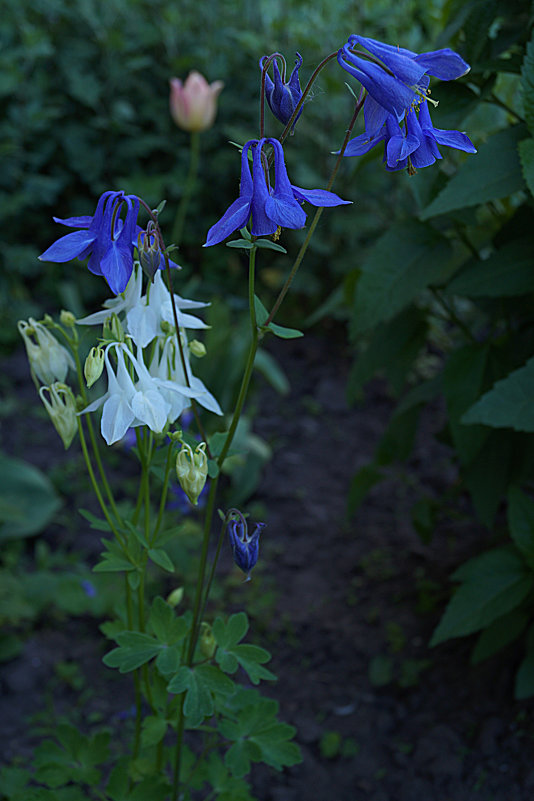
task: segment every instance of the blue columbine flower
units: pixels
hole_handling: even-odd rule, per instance
[[[42,261],[66,262],[74,258],[84,259],[89,255],[88,269],[95,274],[104,276],[113,292],[119,294],[125,290],[133,269],[133,252],[136,235],[136,224],[140,203],[139,198],[133,195],[126,195],[122,192],[107,191],[99,199],[94,216],[71,217],[66,219],[53,218],[57,222],[70,227],[77,227],[83,229],[61,237],[39,257]],[[124,221],[120,216],[123,205],[127,209]]]
[[[283,75],[280,74],[276,58],[273,59],[273,65],[274,83],[267,72],[265,76],[265,89],[267,101],[270,108],[275,117],[286,126],[302,96],[298,72],[302,64],[302,57],[297,51],[295,65],[288,82],[284,82],[285,74],[285,62],[284,60]],[[259,65],[262,70],[264,62],[268,56],[265,56],[260,59]],[[302,108],[294,122],[292,127],[292,131],[301,113]]]
[[[281,143],[277,139],[263,138],[259,140],[251,140],[244,145],[241,158],[240,197],[233,202],[219,221],[212,226],[208,232],[205,247],[217,244],[235,231],[247,225],[252,216],[252,225],[251,232],[253,236],[266,236],[274,233],[278,227],[296,229],[303,228],[307,217],[301,206],[301,201],[306,201],[315,206],[334,206],[350,203],[339,198],[336,194],[323,190],[305,190],[291,184],[288,177]],[[266,143],[271,144],[275,152],[275,184],[274,189],[270,186],[263,149]],[[254,147],[252,177],[248,162],[248,151]]]
[[[344,156],[356,156],[365,154],[382,141],[385,142],[384,161],[389,172],[408,168],[412,173],[418,168],[429,166],[442,157],[437,146],[439,144],[444,145],[470,153],[476,153],[476,150],[468,136],[464,132],[441,130],[433,127],[426,101],[422,101],[418,111],[411,109],[406,114],[406,131],[401,127],[393,115],[388,115],[382,129],[371,138],[365,133],[356,137],[349,142],[345,151]]]
[[[243,572],[247,574],[247,579],[250,578],[250,572],[256,564],[259,553],[259,538],[262,531],[265,527],[265,523],[257,523],[253,532],[249,535],[246,519],[236,509],[235,513],[239,515],[239,519],[231,519],[228,524],[228,533],[233,553],[234,562]]]
[[[351,35],[347,43],[338,51],[338,63],[347,71],[355,77],[368,92],[364,107],[366,131],[369,138],[373,138],[382,128],[389,114],[393,114],[399,123],[403,118],[406,111],[417,105],[426,97],[430,75],[446,81],[455,79],[467,73],[470,68],[460,55],[448,48],[419,54],[406,49],[385,44],[366,37]],[[364,50],[354,50],[356,45],[360,46]]]

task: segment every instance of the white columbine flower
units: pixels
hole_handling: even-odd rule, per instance
[[[170,379],[165,383],[175,389],[179,388],[184,394],[186,390],[192,393],[189,397],[194,397],[195,401],[208,410],[219,415],[223,413],[216,399],[208,390],[202,381],[192,374],[187,352],[187,339],[182,332],[181,337],[184,359],[186,366],[189,385],[186,380],[181,358],[174,336],[168,338],[163,347],[161,356],[158,356],[158,349],[156,349],[149,369],[151,374],[161,379],[165,378]],[[170,422],[175,420],[187,406],[184,406]]]

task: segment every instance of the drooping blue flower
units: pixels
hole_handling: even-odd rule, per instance
[[[348,143],[344,156],[362,156],[384,140],[385,145],[383,161],[390,172],[407,168],[413,172],[417,169],[429,166],[442,157],[437,145],[444,145],[470,153],[477,153],[476,149],[467,135],[458,131],[450,131],[434,128],[431,120],[427,101],[422,101],[418,110],[412,109],[407,112],[405,119],[405,131],[399,124],[393,114],[388,116],[382,128],[372,139],[365,133],[357,136]]]
[[[274,83],[267,71],[265,75],[265,91],[268,104],[275,117],[286,126],[302,96],[298,72],[302,64],[302,57],[297,51],[295,65],[288,82],[284,82],[285,74],[285,60],[284,64],[284,75],[280,74],[276,57],[273,62]],[[260,59],[259,66],[263,70],[264,61],[269,57],[265,56]],[[301,109],[292,126],[292,131],[301,113]]]
[[[470,68],[460,55],[449,48],[419,54],[406,49],[381,43],[373,39],[352,34],[346,44],[338,51],[338,61],[341,67],[355,77],[368,92],[364,108],[367,136],[372,138],[380,131],[390,113],[400,122],[406,111],[417,105],[426,97],[430,75],[446,81],[456,79],[467,73]],[[358,44],[363,50],[354,49]]]
[[[233,553],[234,563],[249,577],[250,572],[256,564],[259,554],[259,538],[262,531],[265,527],[265,523],[257,523],[252,534],[248,534],[248,528],[246,520],[239,512],[239,519],[231,519],[228,524],[228,533]]]
[[[107,191],[100,197],[93,217],[83,216],[64,219],[54,218],[58,222],[69,227],[75,227],[83,229],[61,237],[40,256],[40,260],[63,263],[75,258],[83,259],[89,256],[88,268],[92,273],[104,276],[113,292],[118,294],[124,291],[131,275],[133,267],[133,252],[136,234],[136,224],[140,203],[138,197],[120,192]],[[126,208],[125,220],[120,217],[123,204]]]
[[[343,200],[333,193],[323,190],[306,190],[291,184],[288,177],[281,143],[276,139],[265,138],[258,140],[251,140],[244,145],[241,158],[241,169],[240,192],[238,199],[233,202],[219,221],[212,226],[208,232],[205,247],[218,244],[235,231],[247,225],[252,216],[252,225],[251,232],[253,236],[266,236],[274,233],[279,226],[283,228],[298,229],[305,225],[306,215],[301,205],[301,201],[306,201],[315,206],[323,207],[351,203]],[[263,148],[266,143],[271,144],[275,152],[274,166],[275,170],[275,185],[273,189],[270,185],[266,168],[267,162],[263,155]],[[253,147],[253,164],[251,176],[248,160],[248,150]]]

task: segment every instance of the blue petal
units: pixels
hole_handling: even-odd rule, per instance
[[[39,256],[39,260],[44,261],[49,261],[61,263],[69,261],[74,258],[80,256],[93,242],[95,237],[90,235],[90,232],[83,230],[67,234],[59,239],[54,243],[43,253]]]
[[[266,212],[266,204],[270,197],[270,189],[267,183],[267,179],[262,160],[262,150],[266,139],[260,139],[256,145],[253,156],[253,194],[251,203],[252,223],[251,233],[255,236],[265,236],[275,232],[279,223],[270,218]]]
[[[304,227],[306,220],[306,214],[295,198],[286,170],[283,151],[281,143],[275,139],[266,140],[272,145],[275,151],[275,186],[274,193],[268,196],[265,202],[265,211],[269,218],[279,226],[294,229],[298,229]]]
[[[78,228],[89,228],[93,220],[93,216],[84,216],[64,218],[53,217],[54,221],[69,227]]]
[[[365,130],[369,138],[374,138],[380,131],[390,113],[389,111],[378,103],[368,94],[364,103],[364,112]]]
[[[305,201],[315,206],[326,207],[330,207],[352,203],[352,201],[343,200],[334,193],[325,190],[317,189],[307,190],[293,185],[292,190],[295,197],[299,200]]]
[[[435,139],[439,144],[459,149],[468,153],[476,153],[477,151],[470,139],[465,133],[456,131],[438,129],[434,128],[432,132]]]
[[[462,59],[460,55],[448,47],[443,49],[421,54],[416,56],[414,60],[429,74],[445,81],[456,79],[466,74],[470,69],[470,65]]]
[[[226,211],[219,221],[209,229],[204,247],[208,247],[218,244],[235,231],[245,226],[250,216],[251,197],[242,196],[235,200]]]
[[[350,157],[364,155],[386,138],[386,131],[384,127],[382,132],[370,138],[367,133],[360,134],[349,141],[344,153],[344,157]]]
[[[422,64],[418,64],[416,58],[417,54],[411,51],[395,46],[388,45],[373,39],[359,36],[351,36],[349,40],[351,44],[357,43],[363,47],[380,60],[394,73],[396,78],[411,86],[417,85],[420,79],[427,70]],[[352,55],[357,57],[358,53]],[[364,60],[360,57],[358,61]]]
[[[133,268],[133,256],[130,248],[118,240],[111,242],[109,247],[103,258],[100,261],[101,274],[105,277],[113,293],[117,295],[121,293],[125,290],[131,275]]]

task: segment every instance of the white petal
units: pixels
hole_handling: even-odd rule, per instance
[[[105,402],[102,416],[101,427],[101,433],[108,445],[110,445],[118,441],[123,437],[135,418],[135,415],[126,400],[120,394],[114,394]]]
[[[153,308],[140,303],[129,311],[126,318],[128,330],[137,345],[142,348],[146,347],[158,334],[158,321],[156,313]]]
[[[166,402],[161,394],[155,390],[148,390],[143,392],[137,392],[132,399],[131,404],[132,409],[136,417],[144,423],[153,431],[157,433],[162,431],[167,421],[167,417],[171,409],[170,404]]]

